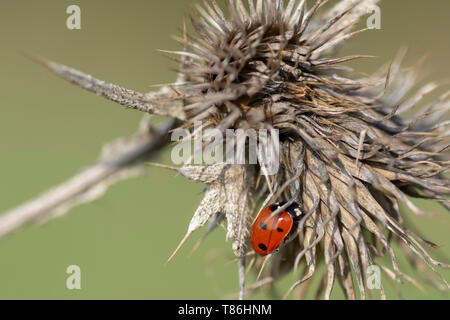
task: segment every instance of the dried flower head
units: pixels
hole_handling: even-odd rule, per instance
[[[241,0],[227,0],[227,13],[213,0],[197,7],[191,18],[196,34],[185,34],[179,39],[185,50],[176,52],[180,75],[177,82],[157,93],[143,94],[109,84],[53,62],[45,62],[46,66],[63,77],[89,90],[128,107],[151,113],[173,116],[180,126],[192,131],[194,121],[202,121],[205,128],[226,129],[272,128],[280,131],[280,169],[274,176],[263,173],[260,165],[237,165],[220,163],[212,166],[185,166],[177,170],[187,178],[207,184],[205,196],[191,222],[185,240],[194,231],[211,221],[208,233],[225,219],[227,223],[227,238],[233,240],[233,249],[240,262],[241,298],[244,294],[243,281],[245,261],[257,269],[270,264],[262,273],[263,279],[248,287],[247,293],[271,283],[287,272],[303,268],[304,272],[291,290],[315,276],[323,277],[324,298],[329,298],[336,280],[343,289],[348,299],[354,299],[358,290],[362,299],[366,296],[367,269],[376,264],[395,280],[404,279],[417,282],[399,270],[392,244],[396,240],[417,267],[426,266],[437,273],[436,267],[450,267],[432,258],[424,247],[437,247],[406,228],[399,206],[401,202],[417,215],[430,215],[417,207],[407,196],[426,199],[439,203],[449,209],[450,180],[444,174],[449,169],[448,146],[448,122],[438,123],[449,107],[448,92],[409,120],[399,115],[418,105],[423,95],[437,87],[435,83],[429,84],[409,99],[405,98],[414,83],[414,69],[400,70],[403,52],[385,69],[368,78],[356,79],[351,69],[340,64],[363,56],[337,57],[336,52],[342,42],[359,32],[353,29],[359,20],[377,0],[348,0],[340,2],[327,12],[318,14],[324,1],[318,0],[308,10],[306,0],[249,0],[245,7]],[[288,205],[297,202],[303,214],[294,239],[266,258],[257,257],[249,248],[249,230],[252,218],[265,204],[282,200]],[[378,258],[386,254],[390,257],[391,266],[382,265]],[[433,282],[444,289],[450,285],[440,276],[443,286],[430,275]],[[319,276],[316,270],[319,263],[325,263],[325,272]]]

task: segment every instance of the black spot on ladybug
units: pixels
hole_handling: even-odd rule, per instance
[[[278,227],[277,230],[279,232],[283,232],[283,229]]]
[[[258,246],[261,250],[266,251],[267,249],[267,248],[264,244],[260,243],[259,245],[258,243]]]
[[[267,230],[267,224],[263,223],[260,223],[260,226],[262,230]]]

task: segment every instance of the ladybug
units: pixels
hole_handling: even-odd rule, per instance
[[[277,209],[286,203],[274,203],[261,211],[254,222],[251,231],[250,241],[254,250],[260,255],[264,256],[276,250],[282,242],[289,239],[291,232],[295,230],[294,225],[296,226],[301,213],[297,204],[293,204],[283,211],[271,218],[270,217]]]

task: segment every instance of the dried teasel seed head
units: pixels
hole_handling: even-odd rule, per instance
[[[186,32],[179,40],[185,49],[174,53],[179,63],[179,79],[159,93],[143,95],[117,86],[108,84],[71,69],[47,62],[46,66],[61,76],[87,89],[131,108],[177,118],[181,127],[192,131],[196,122],[201,121],[204,129],[218,129],[222,134],[228,129],[278,129],[280,134],[279,171],[274,175],[264,174],[260,165],[242,165],[219,163],[215,165],[174,169],[190,179],[208,184],[205,195],[191,222],[185,239],[194,231],[212,220],[208,233],[223,221],[227,221],[227,238],[233,240],[233,249],[239,260],[240,297],[273,283],[276,279],[290,271],[302,268],[304,272],[288,293],[314,276],[322,277],[324,297],[329,299],[336,281],[342,287],[348,299],[366,296],[367,270],[375,264],[395,280],[405,279],[420,287],[416,280],[400,271],[392,244],[397,241],[415,266],[436,272],[429,273],[430,279],[438,288],[449,289],[449,285],[435,267],[450,267],[433,259],[424,247],[435,248],[434,244],[408,229],[399,206],[403,202],[414,214],[428,216],[408,198],[415,197],[438,203],[449,209],[450,181],[446,175],[449,168],[448,141],[450,121],[441,121],[450,107],[449,91],[410,119],[401,115],[419,105],[423,96],[437,87],[436,83],[429,84],[408,98],[415,81],[415,69],[401,70],[403,51],[384,70],[366,78],[356,78],[356,73],[341,63],[367,56],[338,56],[337,49],[348,39],[362,30],[354,30],[357,23],[378,0],[342,0],[325,13],[321,7],[326,1],[314,1],[309,9],[307,0],[247,0],[226,0],[226,11],[214,0],[206,0],[193,13],[190,19],[195,31],[192,35]],[[295,238],[264,259],[256,256],[248,247],[248,233],[252,215],[259,213],[257,205],[263,198],[263,205],[277,201],[298,204],[303,215]],[[263,278],[244,290],[245,261],[256,267]],[[379,258],[385,255],[390,257],[390,265],[383,264]],[[325,273],[318,274],[318,263],[325,263]],[[381,297],[386,297],[381,286]]]
[[[306,272],[290,290],[313,277],[321,255],[325,264],[325,297],[329,298],[336,278],[349,298],[354,298],[356,285],[363,299],[366,294],[366,270],[378,262],[378,255],[386,253],[391,257],[393,279],[408,278],[399,270],[391,244],[394,240],[402,242],[404,250],[412,252],[417,260],[431,267],[449,267],[433,259],[422,246],[434,246],[406,228],[398,203],[403,202],[416,214],[425,215],[407,196],[426,198],[450,207],[443,195],[450,194],[450,184],[444,174],[448,167],[448,158],[444,151],[448,145],[448,125],[435,122],[448,108],[448,98],[444,96],[415,119],[403,119],[399,114],[416,105],[425,92],[434,89],[435,85],[425,87],[415,100],[403,100],[413,82],[414,72],[400,72],[401,58],[396,59],[385,72],[386,76],[357,79],[340,64],[363,56],[358,55],[343,57],[336,56],[337,46],[357,32],[353,29],[359,19],[376,1],[342,1],[321,16],[318,12],[324,1],[317,1],[308,10],[306,1],[248,1],[248,8],[239,0],[227,1],[227,13],[213,0],[197,8],[191,18],[196,34],[184,36],[181,40],[185,51],[178,52],[182,82],[176,83],[176,89],[184,101],[185,128],[192,128],[195,121],[202,121],[205,127],[222,130],[274,128],[280,131],[280,169],[276,175],[268,176],[258,184],[253,180],[241,180],[234,185],[220,180],[210,183],[204,199],[193,220],[196,227],[204,224],[214,214],[223,212],[231,229],[235,228],[236,221],[246,221],[249,204],[231,196],[247,192],[246,201],[256,202],[261,195],[266,197],[265,203],[276,201],[298,202],[305,215],[299,226],[297,239],[288,243],[269,257],[271,268],[269,275],[274,279],[304,263]],[[237,246],[244,248],[248,241],[234,236],[229,227],[229,233]],[[231,192],[222,199],[220,189],[228,186]],[[235,214],[223,210],[223,203],[234,203],[230,207]],[[261,171],[259,166],[248,166],[239,169]],[[350,265],[354,271],[356,283],[351,278]],[[237,249],[236,254],[242,256],[242,251]]]

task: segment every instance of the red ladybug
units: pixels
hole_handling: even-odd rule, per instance
[[[250,239],[253,249],[260,255],[264,256],[270,253],[279,247],[279,246],[290,234],[300,215],[300,211],[297,204],[293,204],[286,209],[270,219],[271,214],[280,207],[284,205],[284,203],[275,203],[262,210],[257,217],[252,226]]]

